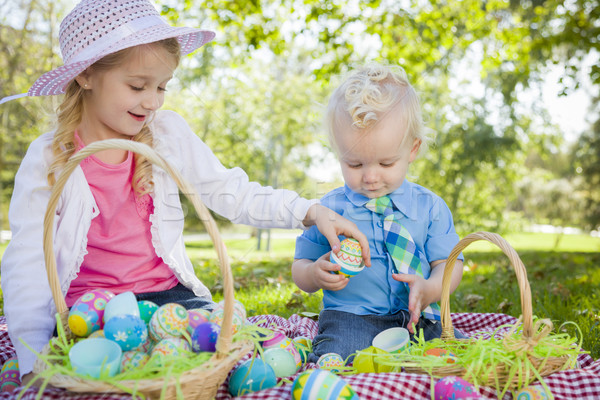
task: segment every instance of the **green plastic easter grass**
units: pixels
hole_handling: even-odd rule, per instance
[[[586,351],[581,350],[582,335],[578,326],[572,322],[568,324],[575,326],[579,332],[579,340],[565,333],[550,334],[551,322],[534,317],[535,341],[523,344],[522,332],[518,324],[500,326],[492,333],[490,339],[453,340],[444,341],[440,339],[425,341],[422,335],[418,335],[408,349],[398,354],[385,354],[362,351],[358,352],[372,356],[377,364],[387,366],[393,371],[399,371],[403,368],[409,372],[418,372],[410,369],[421,370],[432,376],[439,377],[448,375],[448,373],[440,374],[439,369],[443,368],[454,372],[450,374],[461,376],[477,388],[484,385],[493,386],[501,398],[510,389],[519,390],[536,380],[540,382],[547,394],[551,395],[549,390],[540,373],[551,358],[565,357],[565,363],[558,369],[562,370],[575,367],[578,354]],[[426,351],[435,348],[442,348],[454,354],[456,358],[452,364],[447,363],[450,359],[446,356],[436,357],[424,355]],[[508,327],[511,329],[500,339],[496,339],[497,332]],[[529,358],[534,357],[540,364],[536,367]],[[507,378],[504,382],[500,379],[503,375]],[[564,329],[565,323],[559,329]]]
[[[19,400],[26,390],[36,383],[41,381],[40,388],[36,400],[42,397],[43,391],[48,385],[51,378],[55,375],[64,375],[89,380],[98,380],[113,385],[122,391],[141,398],[147,398],[137,390],[140,381],[160,377],[164,381],[161,393],[161,400],[165,397],[171,378],[175,378],[175,387],[177,399],[183,399],[183,392],[181,387],[180,378],[183,373],[208,362],[214,353],[203,352],[197,353],[186,351],[181,351],[179,356],[155,355],[142,367],[125,371],[112,377],[108,377],[108,372],[104,371],[100,378],[96,379],[76,373],[72,369],[68,354],[71,347],[75,344],[75,340],[69,340],[57,314],[57,330],[58,336],[50,341],[50,350],[48,354],[41,354],[35,351],[22,340],[24,345],[46,364],[47,368],[42,371],[26,385],[19,395]],[[263,329],[253,325],[244,325],[232,338],[233,342],[244,340],[249,340],[253,342],[256,349],[258,333]],[[123,380],[133,384],[133,388],[123,384]],[[184,337],[189,343],[190,337],[184,332]]]

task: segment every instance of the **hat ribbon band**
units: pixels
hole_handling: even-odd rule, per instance
[[[93,58],[99,54],[101,54],[111,46],[123,39],[139,31],[143,30],[152,26],[165,24],[162,18],[157,15],[151,15],[139,18],[122,25],[98,39],[92,44],[80,52],[65,64],[70,64],[79,62]]]

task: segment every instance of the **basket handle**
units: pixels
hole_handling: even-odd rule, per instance
[[[100,151],[110,149],[119,149],[131,151],[144,156],[152,163],[166,171],[175,181],[180,189],[192,203],[199,217],[203,222],[210,236],[216,250],[223,279],[224,301],[224,314],[220,332],[216,346],[217,358],[223,358],[229,353],[232,337],[232,323],[234,298],[233,279],[226,248],[213,218],[191,185],[185,181],[181,174],[153,149],[146,144],[124,139],[109,139],[94,142],[80,150],[68,160],[52,189],[44,220],[43,245],[47,274],[53,298],[63,326],[67,335],[72,335],[68,325],[68,315],[69,311],[64,298],[58,276],[53,243],[53,234],[54,218],[59,198],[68,179],[80,162],[88,156]]]
[[[468,235],[457,243],[450,254],[447,260],[443,276],[441,300],[441,313],[442,335],[442,340],[451,340],[455,338],[450,314],[449,301],[451,279],[456,260],[460,253],[471,243],[480,240],[486,240],[494,244],[500,248],[509,259],[516,275],[520,291],[521,303],[523,322],[523,338],[531,338],[533,334],[532,299],[531,298],[531,291],[525,267],[515,250],[511,247],[509,243],[498,234],[487,232],[476,232]]]

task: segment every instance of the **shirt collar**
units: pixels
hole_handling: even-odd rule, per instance
[[[413,210],[412,203],[412,185],[406,180],[404,180],[401,186],[394,191],[388,194],[396,209],[407,217],[412,217],[411,210]],[[350,202],[357,207],[363,207],[369,200],[369,198],[352,190],[346,185],[344,185],[344,193]]]

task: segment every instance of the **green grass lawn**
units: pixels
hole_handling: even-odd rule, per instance
[[[576,322],[583,334],[583,346],[596,359],[600,358],[600,270],[600,239],[584,235],[565,235],[561,237],[558,248],[554,248],[557,235],[545,234],[515,234],[503,236],[517,251],[526,267],[531,288],[533,312],[537,316],[551,319],[557,327],[566,321]],[[287,317],[293,314],[314,315],[321,310],[321,293],[308,294],[299,290],[292,281],[290,269],[293,255],[294,239],[272,239],[272,251],[256,251],[256,239],[226,240],[235,281],[236,297],[246,305],[249,315],[266,314],[275,314]],[[494,245],[479,241],[470,245],[465,252],[465,271],[461,284],[455,293],[451,295],[450,308],[451,312],[499,312],[517,317],[521,314],[520,295],[515,275],[506,257]],[[222,288],[214,250],[210,241],[200,241],[188,244],[188,252],[199,277],[211,289],[216,301],[222,299]],[[0,254],[6,246],[0,245]]]

